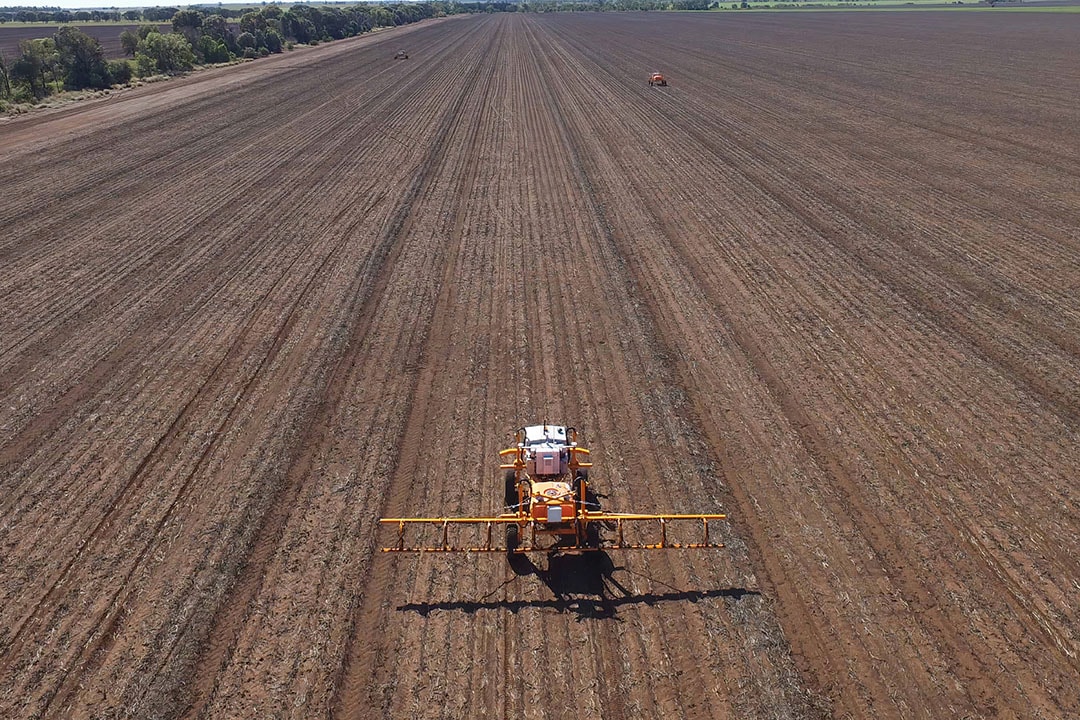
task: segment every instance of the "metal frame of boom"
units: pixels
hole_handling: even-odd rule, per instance
[[[709,521],[726,519],[726,514],[659,514],[617,513],[588,510],[586,472],[593,464],[580,458],[589,456],[589,449],[577,447],[577,430],[568,426],[569,446],[568,471],[578,486],[574,517],[554,528],[532,516],[527,503],[530,484],[526,480],[525,429],[521,428],[515,433],[517,446],[500,451],[500,470],[513,472],[518,497],[515,512],[488,517],[381,518],[380,523],[397,525],[398,539],[396,546],[382,548],[382,552],[501,552],[515,554],[538,552],[569,553],[609,550],[642,550],[724,548],[724,544],[710,541]],[[668,542],[668,524],[697,520],[702,523],[702,542],[692,543]],[[441,529],[440,545],[406,546],[406,526],[425,525],[438,525]],[[624,533],[625,523],[649,522],[659,523],[659,542],[626,542]],[[450,526],[485,526],[484,543],[474,546],[451,544]],[[496,525],[504,526],[516,523],[521,539],[527,534],[530,541],[511,548],[493,543],[493,530]],[[589,543],[588,525],[598,523],[615,531],[615,539]],[[552,545],[537,544],[537,535],[548,535],[564,539]],[[571,535],[574,539],[573,543],[564,542]]]
[[[380,523],[398,525],[398,542],[395,546],[381,548],[385,552],[509,552],[506,545],[496,545],[493,539],[493,528],[498,525],[516,524],[529,531],[530,542],[509,551],[515,555],[533,552],[554,552],[558,553],[612,550],[647,550],[723,548],[725,544],[711,541],[709,521],[726,519],[726,514],[641,514],[600,512],[584,513],[575,522],[578,526],[578,541],[571,545],[540,546],[536,541],[538,521],[529,518],[519,511],[519,513],[488,517],[400,518],[380,518]],[[440,545],[418,546],[407,546],[405,535],[408,526],[425,524],[441,527],[441,541]],[[668,524],[696,520],[702,523],[702,543],[669,542],[667,532]],[[625,542],[625,524],[652,521],[659,523],[659,543]],[[451,544],[450,526],[470,526],[485,527],[484,542],[474,546]],[[615,539],[592,546],[581,541],[588,523],[614,524]]]

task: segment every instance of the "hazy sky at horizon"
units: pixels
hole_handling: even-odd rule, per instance
[[[110,4],[103,4],[103,0],[63,0],[62,2],[41,4],[30,4],[16,0],[7,0],[6,5],[38,9],[53,9],[57,7],[67,10],[97,9],[101,10],[157,7],[186,7],[191,4],[191,0],[178,0],[174,3],[162,2],[147,4],[146,0],[104,0]],[[303,0],[286,0],[286,4],[297,4]],[[249,4],[253,6],[262,4],[260,0],[252,0]],[[214,2],[201,3],[212,6],[220,3]]]
[[[43,9],[51,9],[59,6],[62,9],[68,10],[97,9],[102,10],[152,7],[155,5],[147,5],[146,1],[130,0],[113,0],[107,5],[103,5],[101,0],[64,0],[62,3],[31,5],[13,0],[9,0],[10,4],[28,8]],[[165,6],[186,7],[189,2],[178,2],[173,4],[159,2],[158,6]],[[258,5],[260,0],[253,0],[252,5]]]

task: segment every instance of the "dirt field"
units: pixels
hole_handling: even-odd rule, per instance
[[[19,56],[19,42],[29,39],[51,38],[60,26],[28,25],[0,25],[0,52],[10,61]],[[80,25],[75,23],[66,25],[75,28],[97,39],[100,43],[107,58],[112,59],[125,57],[124,51],[120,43],[120,34],[126,30],[136,31],[141,24],[94,24]],[[158,26],[164,31],[171,31],[171,23]]]
[[[141,88],[104,101],[0,123],[0,703],[1,717],[670,718],[1059,718],[1080,716],[1080,443],[1080,81],[1076,25],[1048,15],[834,14],[488,16],[433,22]],[[501,556],[380,555],[379,515],[494,513],[502,501],[495,454],[523,422],[547,419],[583,427],[608,510],[729,512],[724,551],[617,554],[588,563],[570,557],[517,576]],[[668,74],[669,88],[648,87],[650,70]]]

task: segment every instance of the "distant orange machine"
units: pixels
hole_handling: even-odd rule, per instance
[[[649,78],[649,85],[652,86],[656,85],[663,86],[667,86],[667,81],[665,77],[662,73],[656,72],[652,72]]]

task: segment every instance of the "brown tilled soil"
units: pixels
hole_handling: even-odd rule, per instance
[[[134,90],[106,101],[0,123],[0,716],[15,718],[843,718],[1078,717],[1080,678],[1080,103],[1076,24],[1051,15],[832,13],[825,14],[488,16],[433,22]],[[502,501],[495,456],[515,426],[543,419],[583,427],[608,510],[729,512],[724,549],[557,559],[515,573],[500,555],[383,555],[380,515],[492,514]],[[651,70],[668,74],[668,88],[648,87]]]

